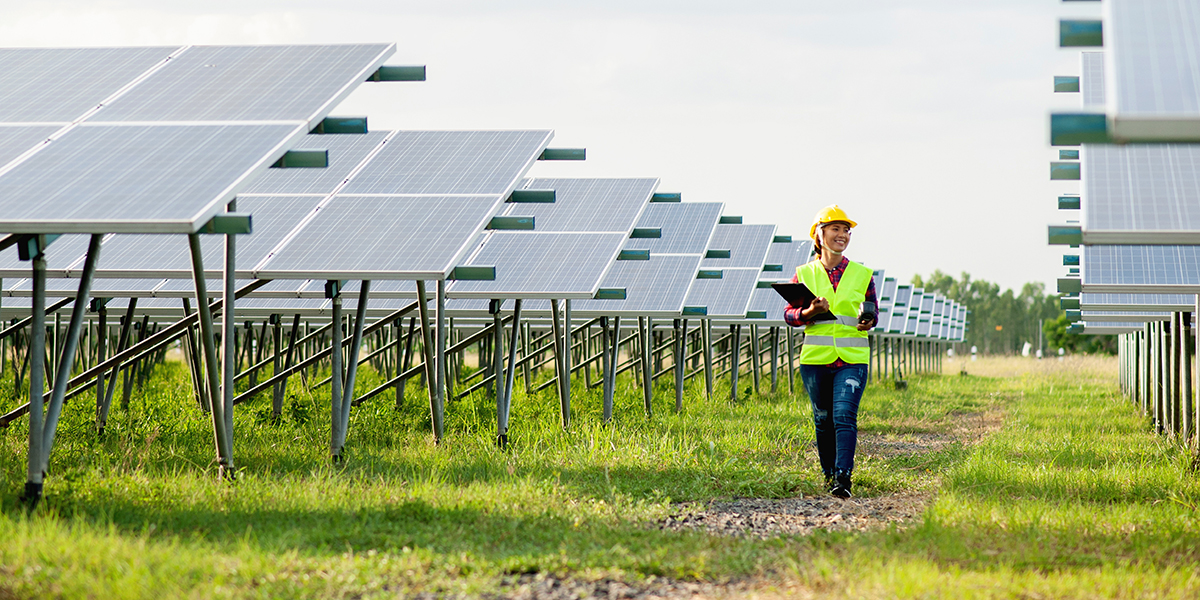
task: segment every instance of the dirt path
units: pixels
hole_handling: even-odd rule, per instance
[[[788,535],[807,535],[819,530],[836,531],[862,531],[886,527],[891,524],[906,525],[916,524],[933,497],[930,491],[843,500],[827,495],[778,499],[742,498],[680,505],[678,512],[655,525],[667,530],[699,530],[715,535],[766,538]],[[662,599],[741,598],[802,598],[812,596],[808,590],[785,588],[764,581],[747,581],[722,584],[687,582],[656,577],[632,584],[614,580],[584,581],[558,578],[544,574],[517,576],[505,584],[502,594],[490,597],[522,600],[596,598],[641,600]],[[858,455],[886,458],[934,452],[954,443],[974,444],[1000,427],[1003,413],[994,411],[954,415],[945,433],[927,433],[896,436],[859,435]],[[816,460],[815,449],[810,449],[811,459]]]

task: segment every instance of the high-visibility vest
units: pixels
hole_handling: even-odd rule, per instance
[[[870,358],[868,332],[857,329],[859,311],[873,274],[872,270],[856,262],[849,262],[835,290],[823,265],[818,259],[797,268],[797,278],[818,297],[824,297],[829,301],[830,311],[838,320],[818,321],[805,327],[805,335],[800,360],[801,364],[820,365],[832,364],[839,358],[849,364],[867,364]]]

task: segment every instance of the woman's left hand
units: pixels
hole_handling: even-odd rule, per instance
[[[866,331],[872,328],[876,325],[877,321],[878,320],[874,319],[867,323],[863,323],[861,322],[857,324],[857,329],[860,331]]]

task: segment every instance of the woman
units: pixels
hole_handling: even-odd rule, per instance
[[[785,320],[790,326],[806,326],[805,338],[801,353],[801,375],[812,405],[815,433],[820,460],[828,491],[840,498],[850,498],[857,433],[857,411],[867,381],[870,355],[868,332],[876,323],[876,295],[872,270],[842,256],[850,241],[851,229],[857,225],[836,205],[831,205],[818,212],[810,231],[814,244],[815,260],[797,268],[793,282],[803,283],[817,296],[807,308],[785,308]],[[817,319],[826,313],[831,313],[835,319]]]

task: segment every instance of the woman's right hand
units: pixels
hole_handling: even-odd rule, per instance
[[[829,303],[827,299],[823,297],[816,297],[810,304],[808,308],[802,311],[802,316],[807,320],[811,320],[812,317],[829,311]]]

